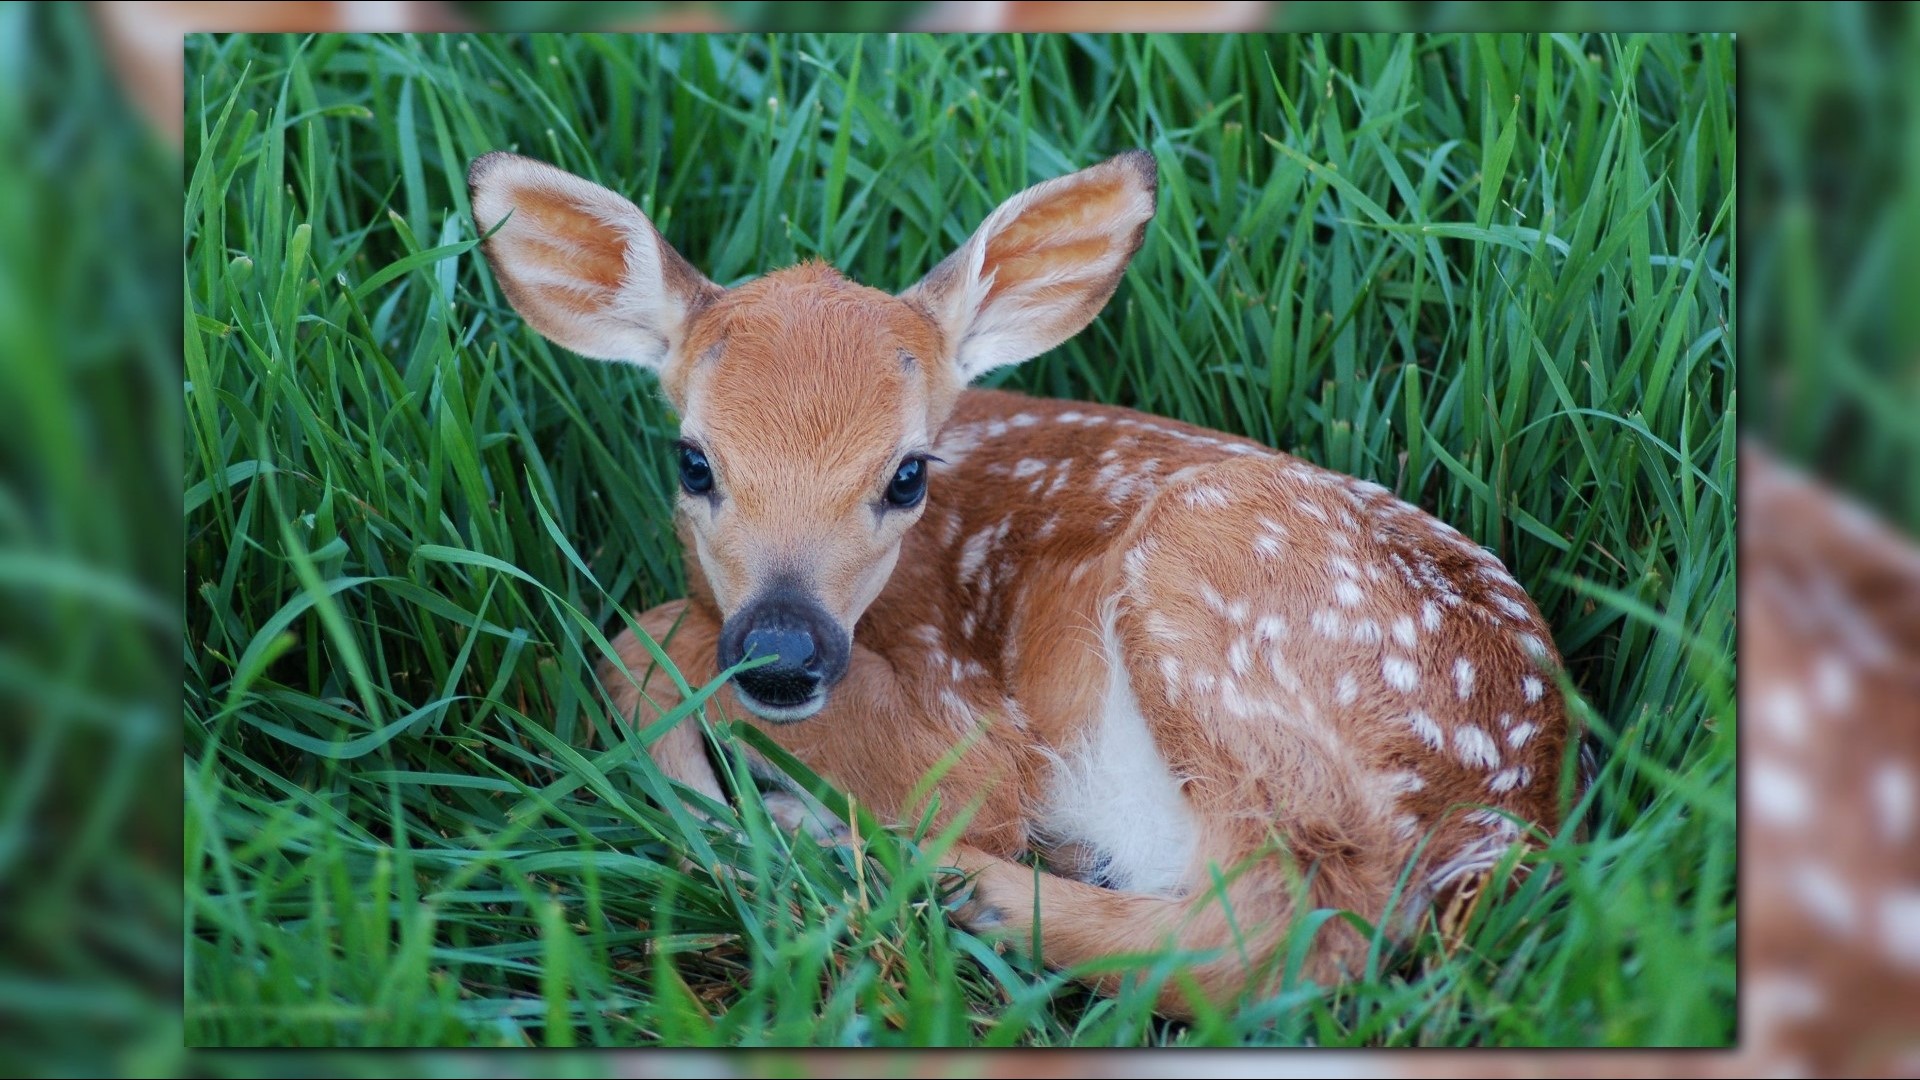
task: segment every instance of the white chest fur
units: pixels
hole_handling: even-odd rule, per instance
[[[1180,791],[1180,786],[1152,738],[1120,656],[1109,621],[1105,644],[1110,673],[1103,710],[1080,744],[1057,756],[1041,830],[1054,843],[1080,845],[1094,857],[1091,868],[1105,885],[1123,891],[1168,894],[1179,893],[1194,852],[1197,828],[1193,812]]]

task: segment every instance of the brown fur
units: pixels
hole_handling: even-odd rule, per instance
[[[660,281],[619,283],[624,303],[648,314],[632,341],[669,340],[662,385],[715,470],[715,495],[678,501],[690,596],[642,616],[690,683],[711,680],[721,623],[775,576],[800,581],[853,635],[849,669],[820,713],[799,723],[757,723],[780,744],[890,821],[918,820],[912,791],[924,775],[959,754],[937,791],[939,825],[971,814],[956,861],[975,878],[967,919],[1029,935],[1037,891],[1047,960],[1067,965],[1171,942],[1218,954],[1194,969],[1203,995],[1217,1001],[1260,982],[1298,911],[1347,908],[1405,934],[1427,905],[1469,895],[1523,827],[1554,828],[1567,717],[1552,677],[1552,638],[1529,600],[1490,554],[1388,493],[1247,441],[1122,409],[960,388],[974,370],[1017,361],[1079,330],[1111,293],[1151,214],[1152,160],[1139,153],[1036,187],[1008,202],[961,251],[898,299],[810,263],[713,295],[663,270]],[[1059,823],[1063,763],[1081,760],[1100,724],[1118,724],[1115,662],[1195,834],[1184,869],[1162,894],[1124,893],[1096,884],[1111,857]],[[630,634],[617,642],[625,666],[604,673],[620,709],[642,724],[679,699],[648,653]],[[1316,935],[1305,974],[1330,981],[1359,971],[1369,942],[1337,919]],[[719,791],[692,725],[682,725],[654,750],[664,770],[711,795]],[[880,499],[901,456],[930,448],[939,458],[920,508],[890,511]],[[593,226],[548,227],[585,251],[582,296],[607,293]],[[1387,911],[1400,871],[1417,856],[1413,887]],[[1228,874],[1227,912],[1209,889],[1216,871]],[[748,716],[728,689],[715,700],[727,715]],[[1161,1006],[1178,1015],[1194,1004],[1170,990]],[[1031,854],[1055,872],[1038,876],[1015,860]]]

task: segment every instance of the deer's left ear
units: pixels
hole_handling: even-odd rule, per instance
[[[997,208],[968,241],[901,297],[924,308],[943,329],[959,380],[964,384],[993,369],[1027,360],[1065,342],[1091,322],[1115,290],[1130,259],[1142,242],[1155,208],[1158,168],[1148,151],[1133,150],[1071,175],[1043,182],[1017,194]]]

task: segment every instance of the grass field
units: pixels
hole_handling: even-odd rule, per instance
[[[184,369],[186,1038],[190,1044],[1087,1045],[1728,1045],[1734,1003],[1734,57],[1727,37],[807,37],[189,38]],[[1418,955],[1338,991],[1304,985],[1187,1027],[1153,1019],[1144,992],[1100,1000],[948,926],[908,842],[872,835],[859,855],[787,845],[748,804],[742,842],[676,811],[636,732],[616,728],[590,670],[626,612],[678,594],[681,564],[668,526],[673,425],[646,376],[554,350],[520,324],[475,254],[462,176],[472,156],[511,147],[629,192],[680,250],[722,285],[812,255],[881,288],[905,287],[1013,190],[1139,144],[1161,162],[1160,216],[1107,314],[1071,344],[997,381],[1043,394],[1112,401],[1248,435],[1393,488],[1497,550],[1541,604],[1586,701],[1600,778],[1576,811],[1592,835],[1557,840],[1516,898],[1482,906],[1460,953]],[[682,868],[682,856],[750,868],[755,888]]]

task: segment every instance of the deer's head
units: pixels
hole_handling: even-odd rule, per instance
[[[729,289],[713,284],[668,245],[639,208],[610,190],[540,162],[501,152],[477,158],[468,173],[474,213],[488,259],[511,304],[545,337],[586,357],[632,363],[653,371],[680,420],[678,523],[724,622],[717,660],[726,669],[750,653],[778,658],[735,677],[739,699],[763,719],[792,722],[815,714],[848,666],[853,626],[889,580],[905,535],[926,509],[931,448],[965,384],[984,373],[1040,355],[1084,328],[1111,296],[1153,213],[1157,169],[1149,153],[1133,151],[1016,194],[922,280],[897,296],[853,282],[821,263],[781,270]]]

